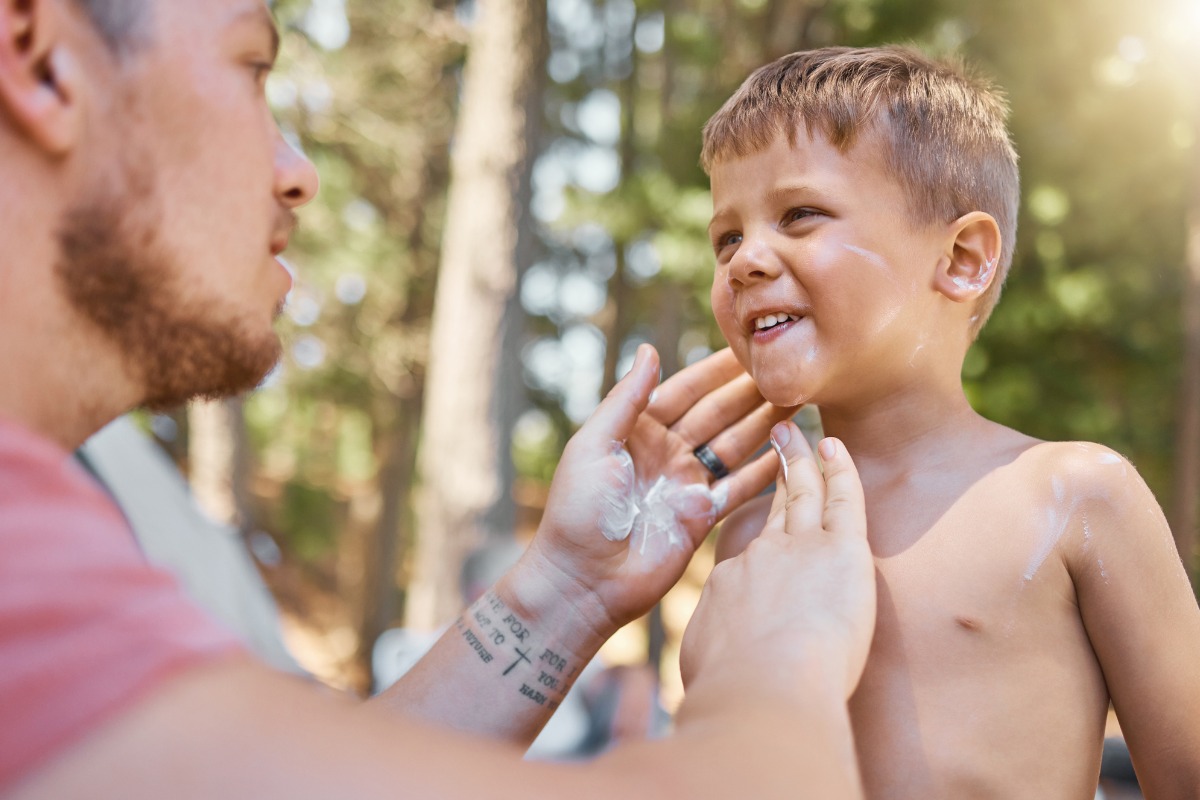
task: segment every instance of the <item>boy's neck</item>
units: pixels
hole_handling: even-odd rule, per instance
[[[933,390],[898,392],[857,407],[820,407],[824,435],[836,437],[844,442],[866,481],[871,475],[880,476],[926,470],[960,458],[985,430],[994,426],[974,411],[956,381],[954,389]]]

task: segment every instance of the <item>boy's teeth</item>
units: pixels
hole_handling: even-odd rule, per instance
[[[794,315],[784,314],[771,314],[755,319],[755,328],[759,331],[765,330],[787,321],[797,321],[800,317]]]

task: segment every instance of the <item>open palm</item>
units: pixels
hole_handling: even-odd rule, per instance
[[[772,452],[749,461],[767,440],[771,426],[795,411],[768,405],[727,349],[687,368],[661,385],[648,402],[659,368],[654,350],[644,345],[630,374],[618,384],[567,446],[552,485],[545,518],[535,544],[545,561],[592,594],[614,624],[624,624],[646,613],[679,579],[699,544],[726,514],[760,492],[776,475],[779,463]],[[692,452],[705,443],[733,472],[718,481]]]

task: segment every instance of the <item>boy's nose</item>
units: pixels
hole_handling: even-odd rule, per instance
[[[778,277],[782,272],[782,267],[777,256],[769,244],[760,239],[746,237],[729,262],[728,279],[733,286],[746,285],[760,281],[771,280]]]

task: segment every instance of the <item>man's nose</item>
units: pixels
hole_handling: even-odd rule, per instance
[[[315,166],[299,149],[288,142],[280,131],[277,135],[275,157],[276,195],[281,204],[291,210],[309,203],[316,195],[319,188],[319,179]]]

